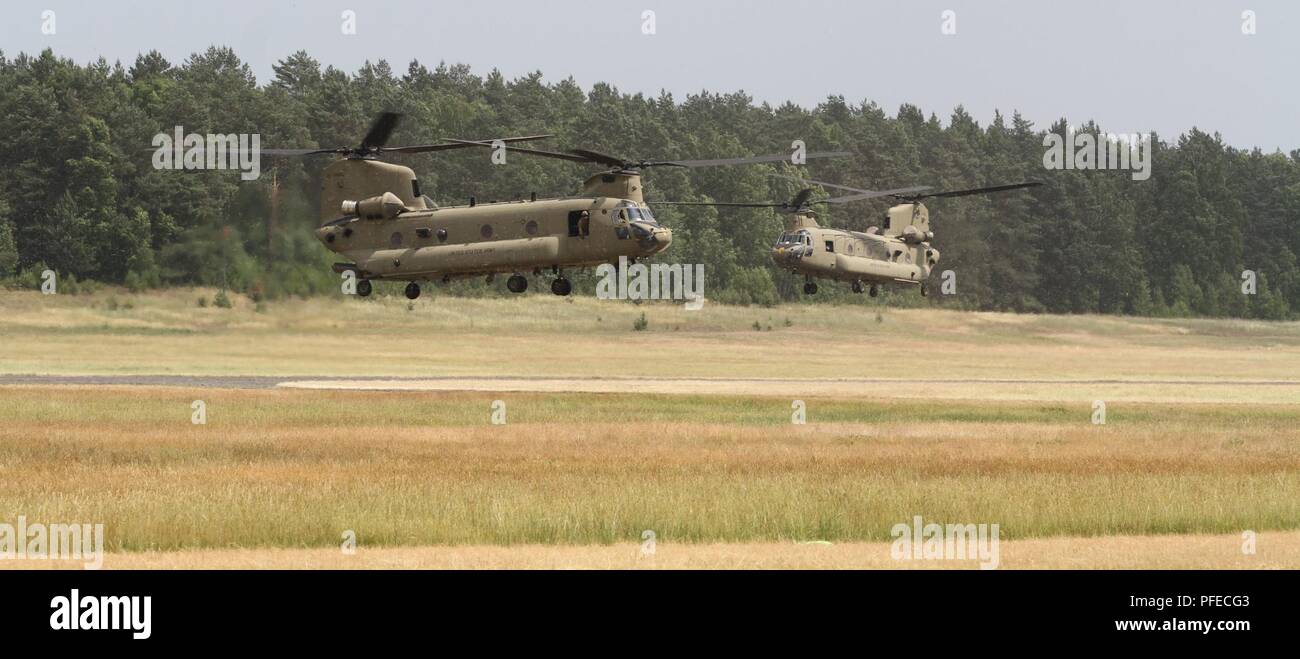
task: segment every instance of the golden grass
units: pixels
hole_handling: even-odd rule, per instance
[[[774,542],[684,544],[656,542],[652,553],[643,550],[642,544],[625,542],[607,545],[489,545],[358,548],[350,555],[338,548],[286,549],[222,549],[115,553],[104,556],[104,569],[616,569],[620,570],[689,569],[978,569],[979,560],[892,560],[889,542],[806,543]],[[1204,535],[1118,536],[1094,538],[1066,537],[1001,541],[999,549],[999,569],[1300,569],[1300,531],[1258,533],[1253,555],[1242,552],[1243,538],[1238,534]],[[84,561],[0,561],[0,569],[81,569]]]
[[[809,425],[790,426],[788,399],[617,395],[509,395],[507,426],[488,425],[491,394],[449,394],[0,387],[0,468],[22,477],[0,481],[0,511],[38,521],[103,522],[112,551],[336,546],[343,530],[354,530],[363,546],[568,544],[585,545],[633,541],[652,529],[663,543],[885,541],[892,525],[918,515],[939,522],[999,523],[1005,539],[1063,536],[1229,533],[1296,529],[1300,516],[1300,406],[1143,406],[1112,409],[1107,426],[1090,425],[1086,406],[969,402],[940,406],[920,402],[808,399]],[[190,400],[207,401],[208,425],[190,425]]]
[[[1300,380],[1300,323],[1041,316],[796,305],[767,309],[707,306],[702,310],[537,296],[516,299],[319,299],[270,302],[262,313],[238,296],[233,311],[194,305],[204,291],[56,296],[0,291],[0,373],[405,376],[457,377],[427,387],[492,391],[386,392],[0,386],[0,521],[103,522],[115,566],[639,567],[636,543],[646,529],[658,534],[658,567],[877,567],[891,525],[922,515],[927,521],[1000,524],[1006,567],[1294,567],[1300,513],[1300,386],[1257,382]],[[1258,557],[1239,556],[1239,533],[1261,531]],[[1076,384],[979,382],[997,378],[1126,381]],[[346,558],[337,549],[342,531],[356,531],[362,550]],[[807,401],[809,424],[790,426],[791,398]],[[508,425],[488,424],[493,399],[508,402]],[[208,425],[189,424],[193,399],[207,401]],[[1108,401],[1106,426],[1088,423],[1095,399]],[[843,378],[907,379],[898,383],[834,382]],[[633,333],[631,320],[645,312],[651,328]],[[645,383],[596,379],[612,376],[659,378]],[[486,380],[479,376],[545,377],[551,380]]]

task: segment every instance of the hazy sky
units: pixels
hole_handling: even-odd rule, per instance
[[[322,62],[352,71],[366,60],[386,59],[400,75],[414,58],[432,67],[440,61],[468,63],[480,74],[498,67],[509,79],[539,69],[552,82],[572,75],[584,88],[604,80],[626,91],[670,91],[680,100],[690,92],[744,90],[757,100],[811,106],[835,93],[853,102],[872,99],[893,114],[901,103],[911,102],[946,121],[953,107],[963,105],[984,125],[996,110],[1018,110],[1041,128],[1062,116],[1077,124],[1093,118],[1111,132],[1157,131],[1167,139],[1194,126],[1220,133],[1233,146],[1300,149],[1300,2],[1247,0],[1046,2],[1040,1],[714,0],[482,0],[475,2],[392,0],[223,0],[219,2],[7,0],[0,24],[0,48],[8,56],[47,48],[82,63],[102,56],[129,65],[138,52],[156,48],[176,64],[212,44],[231,45],[265,83],[274,62],[301,48]],[[342,35],[343,11],[355,11],[357,35]],[[55,35],[41,34],[42,11],[55,11]],[[941,34],[944,10],[956,13],[956,35]],[[1242,12],[1254,10],[1257,34],[1244,36]],[[656,34],[642,34],[644,11],[654,11]]]

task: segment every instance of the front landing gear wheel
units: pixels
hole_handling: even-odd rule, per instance
[[[525,292],[528,287],[528,280],[522,274],[513,274],[507,281],[507,287],[509,291],[516,294]]]
[[[420,295],[421,291],[420,287],[416,282],[411,282],[406,285],[405,294],[408,299],[413,300],[417,299]]]
[[[879,293],[879,289],[877,285],[873,284],[868,288],[868,293],[870,297],[877,297]]]
[[[861,281],[857,281],[855,280],[852,284],[852,292],[860,294],[863,292],[863,285]]]
[[[558,296],[568,296],[572,290],[571,282],[565,278],[558,278],[552,282],[551,287],[552,293]]]
[[[805,283],[803,288],[803,292],[807,295],[813,295],[817,293],[818,287],[816,283],[811,281]]]
[[[370,281],[364,279],[357,282],[356,289],[356,294],[361,297],[366,297],[370,295],[372,291],[372,285]]]

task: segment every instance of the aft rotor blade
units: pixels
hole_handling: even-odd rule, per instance
[[[384,112],[378,116],[363,139],[361,145],[361,149],[370,149],[381,147],[386,143],[399,122],[401,115],[393,112]]]
[[[354,215],[348,215],[350,216],[345,216],[323,223],[320,228],[335,226],[342,226],[358,219],[358,217]]]
[[[343,154],[350,153],[352,149],[343,148],[338,149],[260,149],[259,154],[265,156],[299,156],[325,154]]]
[[[519,147],[507,145],[505,148],[510,152],[520,153],[542,157],[564,160],[572,162],[579,162],[586,163],[591,161],[588,158],[574,154]],[[469,146],[477,146],[491,148],[493,145],[489,142],[480,142],[447,138],[446,141]]]
[[[646,203],[650,205],[681,206],[700,206],[723,207],[771,208],[783,208],[788,205],[784,203],[766,203],[728,202],[683,202],[661,201],[647,201]]]
[[[827,203],[838,204],[883,197],[891,197],[902,198],[906,195],[930,189],[928,186],[914,186],[912,187],[895,189],[880,191],[866,191],[860,194],[849,195],[838,197],[829,198],[823,201]]]
[[[793,156],[790,154],[782,153],[758,156],[702,160],[649,161],[642,166],[678,166],[695,168],[700,167],[726,166],[780,162],[790,162]],[[805,158],[811,159],[848,156],[852,153],[845,151],[837,151],[833,152],[814,152],[805,154]]]
[[[570,149],[569,153],[583,157],[588,162],[603,164],[613,167],[623,168],[628,166],[631,161],[591,150],[581,149]]]
[[[482,146],[491,147],[498,141],[507,144],[537,140],[552,137],[548,134],[503,138],[492,140],[449,140],[443,143],[435,144],[388,147],[382,149],[383,152],[406,153],[413,153],[434,152],[467,148],[475,146]]]
[[[776,173],[771,173],[770,176],[789,180],[806,184],[815,184],[823,187],[843,190],[858,193],[871,193],[873,191],[836,184],[810,179],[792,176]]]

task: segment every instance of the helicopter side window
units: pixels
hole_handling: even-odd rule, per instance
[[[834,253],[834,244],[832,240],[825,241],[825,246],[826,252],[830,253]]]
[[[571,211],[568,215],[568,235],[571,237],[583,237],[589,235],[590,229],[590,215],[588,211]]]

